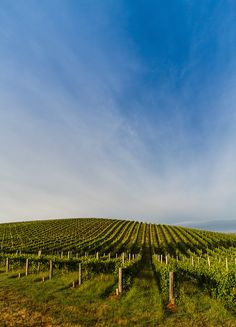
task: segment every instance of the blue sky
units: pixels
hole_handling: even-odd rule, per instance
[[[0,222],[6,221],[58,217],[108,217],[138,219],[155,222],[178,223],[199,222],[228,219],[236,222],[236,107],[236,3],[232,1],[189,0],[167,1],[104,1],[76,0],[6,1],[2,0],[0,6]]]

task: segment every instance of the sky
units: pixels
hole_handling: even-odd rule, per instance
[[[232,0],[148,0],[103,0],[59,0],[23,1],[1,0],[0,5],[0,222],[16,221],[62,217],[105,217],[131,219],[158,223],[191,224],[230,220],[236,224],[236,2]]]

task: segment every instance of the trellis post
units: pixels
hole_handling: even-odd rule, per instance
[[[9,258],[6,258],[6,273],[8,273],[9,269]]]
[[[25,272],[25,276],[28,276],[29,270],[29,260],[27,257],[26,259]]]
[[[174,291],[174,274],[173,272],[169,272],[169,303],[174,305],[175,304]]]
[[[79,270],[78,283],[79,287],[82,283],[82,263],[79,263]]]
[[[51,280],[53,276],[53,264],[52,260],[50,260],[49,265],[49,279]]]
[[[123,290],[123,268],[121,267],[119,268],[118,283],[118,290],[119,294],[122,294]]]

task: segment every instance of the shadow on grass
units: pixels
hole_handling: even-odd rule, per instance
[[[161,294],[161,290],[160,277],[160,273],[158,273],[155,269],[154,265],[152,262],[152,267],[154,278],[156,284],[160,294]]]
[[[100,297],[101,299],[105,299],[109,297],[111,294],[115,294],[116,284],[114,284],[109,286],[104,290],[105,291],[101,293]]]
[[[19,274],[13,274],[11,275],[10,275],[6,278],[11,279],[19,278]],[[26,275],[21,273],[21,278],[25,276]]]
[[[80,287],[78,286],[77,286],[73,288],[72,286],[72,282],[70,283],[69,283],[62,287],[58,289],[58,292],[63,291],[70,289],[77,289]]]

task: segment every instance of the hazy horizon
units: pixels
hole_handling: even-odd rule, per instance
[[[134,217],[141,217],[144,221],[176,224],[186,222],[201,224],[217,221],[230,221],[236,225],[236,110],[235,106],[236,70],[236,3],[229,1],[216,1],[192,2],[183,0],[173,1],[102,1],[80,0],[76,1],[34,0],[28,2],[3,0],[0,4],[0,206],[0,222],[34,218],[45,219],[52,217]]]

